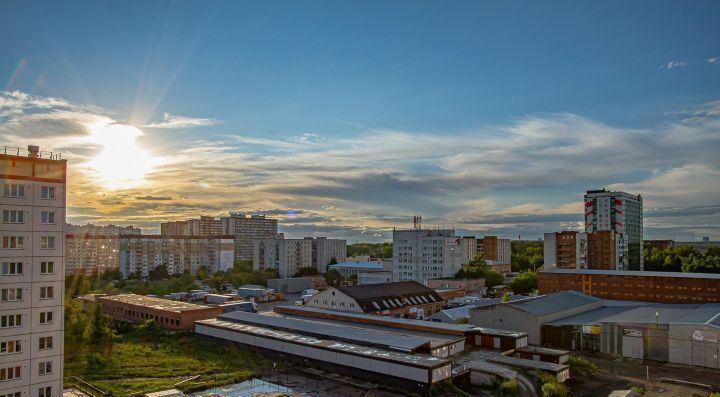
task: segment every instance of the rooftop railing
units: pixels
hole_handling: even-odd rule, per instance
[[[40,151],[34,152],[27,149],[20,148],[7,146],[1,146],[0,153],[7,155],[27,157],[34,158],[38,158],[52,160],[62,160],[62,154],[57,152],[45,151]]]

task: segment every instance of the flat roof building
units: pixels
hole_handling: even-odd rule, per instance
[[[101,304],[105,313],[111,316],[116,321],[124,321],[134,323],[139,323],[150,319],[154,320],[158,327],[173,331],[190,330],[194,329],[194,321],[213,318],[223,313],[222,307],[211,307],[154,297],[132,294],[120,294],[99,297],[95,300]]]

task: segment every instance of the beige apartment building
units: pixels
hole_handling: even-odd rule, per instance
[[[133,274],[139,274],[143,277],[147,277],[152,270],[161,265],[166,265],[170,274],[178,274],[187,271],[194,275],[201,266],[206,266],[209,272],[226,271],[233,268],[234,260],[234,248],[232,236],[173,236],[151,235],[121,235],[120,240],[119,268],[121,277],[126,278]]]
[[[102,226],[89,224],[85,225],[71,225],[66,225],[65,244],[66,263],[65,270],[66,275],[81,274],[88,276],[100,274],[106,271],[118,270],[119,265],[120,234],[141,234],[141,229],[131,226],[122,226],[110,225]]]
[[[62,393],[63,365],[63,333],[64,235],[66,200],[66,161],[57,153],[40,152],[38,147],[29,145],[28,150],[5,148],[0,149],[0,181],[2,185],[0,239],[0,396],[21,397],[60,397]]]

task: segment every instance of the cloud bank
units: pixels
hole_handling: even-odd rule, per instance
[[[137,127],[139,143],[155,139],[163,143],[144,148],[157,161],[138,186],[122,189],[104,189],[84,166],[103,152],[88,140],[87,122],[123,123],[112,112],[53,98],[35,97],[18,91],[0,95],[0,135],[8,145],[40,144],[43,149],[61,151],[71,166],[68,197],[68,220],[74,222],[134,224],[156,232],[160,221],[182,219],[202,214],[219,215],[231,211],[262,212],[279,217],[282,231],[291,236],[328,235],[363,241],[390,239],[392,227],[409,227],[413,214],[422,213],[427,225],[454,226],[463,233],[496,234],[512,237],[537,238],[544,232],[582,227],[582,192],[605,186],[644,195],[647,237],[689,239],[690,234],[720,237],[720,190],[716,189],[720,178],[720,101],[708,102],[667,121],[643,128],[626,128],[570,113],[528,115],[497,125],[457,132],[413,131],[394,129],[367,129],[352,135],[301,133],[268,137],[233,131],[228,127],[217,135],[197,135],[168,139],[150,126]],[[189,119],[166,115],[163,124],[210,125],[205,119]]]

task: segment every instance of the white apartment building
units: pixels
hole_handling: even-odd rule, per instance
[[[63,349],[64,235],[66,200],[66,162],[56,153],[42,153],[36,146],[29,146],[27,150],[3,148],[0,154],[0,185],[2,183],[0,241],[0,396],[19,397],[60,397],[62,393],[63,365]]]
[[[454,229],[416,229],[393,230],[393,281],[407,281],[411,280],[423,283],[428,279],[454,276],[468,260],[462,245],[462,237],[456,236]]]
[[[641,195],[635,195],[624,192],[613,192],[603,189],[587,191],[584,197],[585,219],[585,233],[592,233],[598,231],[614,231],[617,235],[619,249],[617,253],[618,259],[616,263],[617,270],[643,270],[643,201]]]
[[[275,238],[273,239],[257,239],[253,240],[253,270],[276,269],[280,278],[294,277],[301,268],[313,268],[313,244],[311,239],[287,239]]]
[[[194,275],[201,266],[205,266],[210,273],[233,269],[235,249],[232,236],[173,236],[151,235],[120,235],[119,269],[122,278],[126,278],[132,274],[139,274],[143,277],[147,277],[150,271],[163,264],[167,266],[169,274],[178,274],[187,271]]]
[[[65,255],[65,271],[66,275],[81,274],[88,276],[119,269],[119,256],[120,242],[119,238],[121,234],[141,234],[141,229],[131,226],[101,225],[73,225],[67,224],[65,232]]]

